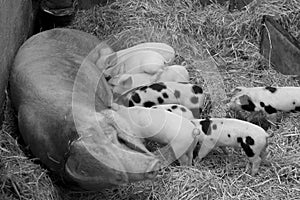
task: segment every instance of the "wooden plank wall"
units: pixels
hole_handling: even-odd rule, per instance
[[[8,77],[10,68],[13,62],[14,57],[18,49],[27,38],[32,32],[33,28],[34,14],[31,0],[0,0],[0,63],[0,125],[2,124],[3,116],[3,109],[5,98],[5,90],[7,86]]]

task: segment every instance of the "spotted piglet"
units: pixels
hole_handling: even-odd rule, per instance
[[[188,119],[194,119],[193,113],[186,107],[182,105],[176,104],[164,104],[162,105],[157,105],[150,107],[153,109],[161,109],[166,111],[171,112],[180,116],[184,117]]]
[[[123,94],[116,99],[116,103],[131,107],[136,106],[151,107],[155,105],[164,104],[179,104],[183,105],[192,111],[194,117],[199,118],[205,103],[206,94],[204,94],[202,88],[199,86],[194,84],[178,82],[159,82],[153,83],[135,88]]]
[[[251,174],[255,175],[258,171],[261,161],[265,159],[266,155],[267,139],[269,136],[261,127],[245,121],[229,118],[208,118],[206,119],[197,119],[191,120],[195,125],[197,127],[202,131],[200,135],[199,140],[202,144],[198,154],[200,160],[206,156],[212,149],[216,147],[221,147],[224,151],[226,146],[236,147],[240,147],[242,148],[252,164],[252,169]]]
[[[268,87],[252,87],[248,88],[244,87],[237,87],[233,92],[234,94],[230,101],[229,105],[230,109],[238,111],[246,111],[253,112],[262,111],[268,115],[276,113],[279,111],[286,112],[293,112],[300,111],[300,87],[272,87],[266,86]]]

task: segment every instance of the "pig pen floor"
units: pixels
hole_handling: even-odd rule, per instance
[[[283,75],[275,71],[259,54],[259,34],[262,15],[267,14],[280,17],[283,26],[288,29],[293,36],[300,41],[300,1],[262,0],[258,5],[255,0],[246,10],[229,13],[226,7],[213,4],[204,8],[199,5],[198,1],[187,0],[183,1],[149,1],[115,0],[110,4],[84,11],[78,11],[74,23],[68,27],[85,31],[95,35],[101,39],[106,39],[112,35],[129,38],[124,43],[147,41],[147,38],[137,37],[133,34],[137,30],[151,30],[155,31],[156,40],[160,40],[167,30],[170,34],[167,41],[176,51],[181,59],[173,61],[177,64],[187,65],[191,78],[191,82],[203,85],[204,89],[216,87],[210,84],[219,84],[223,87],[215,92],[226,97],[232,89],[238,86],[299,86],[297,82],[290,76]],[[86,192],[70,191],[61,185],[53,175],[39,164],[38,160],[32,157],[19,138],[15,117],[8,103],[4,125],[0,133],[0,182],[1,188],[0,199],[168,199],[299,199],[300,193],[300,126],[298,113],[280,115],[278,123],[267,132],[275,134],[270,140],[268,160],[272,163],[270,167],[262,165],[257,176],[253,177],[249,175],[248,160],[242,152],[230,149],[229,156],[216,149],[200,162],[195,159],[195,165],[191,167],[182,166],[178,167],[169,166],[160,172],[156,179],[149,181],[134,183],[98,192]],[[223,78],[217,83],[208,82],[203,76],[205,70],[195,62],[197,53],[207,51],[216,58],[218,75]],[[223,97],[214,105],[221,110],[213,110],[212,116],[221,117],[227,113]]]

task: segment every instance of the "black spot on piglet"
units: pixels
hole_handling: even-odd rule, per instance
[[[245,95],[241,95],[243,96],[239,97],[239,99],[241,103],[241,107],[243,110],[250,111],[250,112],[254,111],[256,106],[255,105],[252,101],[249,96]]]
[[[255,105],[249,98],[248,100],[248,104],[245,104],[241,106],[242,109],[250,112],[254,111],[256,106]]]
[[[254,145],[254,141],[252,137],[248,136],[246,138],[246,144],[250,145]]]
[[[182,112],[186,112],[187,111],[184,107],[180,107],[180,108]]]
[[[217,129],[217,125],[215,124],[213,124],[212,127],[213,130],[216,130]]]
[[[193,104],[197,104],[199,100],[200,99],[196,96],[192,96],[194,97],[190,97],[192,98],[190,99]]]
[[[146,91],[148,87],[149,86],[142,86],[138,89],[141,91]]]
[[[162,92],[163,98],[165,98],[165,99],[169,97],[167,93],[164,92],[163,94]]]
[[[157,83],[155,83],[149,86],[149,88],[150,88],[158,92],[161,92],[162,90],[167,88],[165,84],[161,82]]]
[[[202,88],[196,85],[193,85],[192,88],[192,92],[195,94],[202,94],[203,92]]]
[[[270,91],[271,93],[275,93],[277,89],[277,88],[272,87],[268,86],[266,86],[265,89]]]
[[[178,106],[177,105],[173,105],[172,107],[171,105],[171,109],[174,109],[172,110],[177,109]]]
[[[207,119],[200,121],[200,124],[202,128],[202,132],[203,131],[205,135],[211,135],[211,132],[210,125],[212,122],[213,121],[209,120],[209,118],[205,118]]]
[[[300,106],[296,106],[295,109],[295,111],[300,111]]]
[[[176,90],[175,89],[174,94],[175,98],[180,98],[180,91]]]
[[[276,113],[277,111],[275,108],[270,105],[266,106],[264,108],[267,113],[270,114]]]
[[[156,103],[149,101],[145,101],[147,102],[144,102],[143,106],[146,107],[150,108],[151,107],[157,104],[154,104]]]
[[[128,106],[131,107],[135,106],[134,105],[133,101],[129,100]]]
[[[248,141],[247,143],[247,137],[246,139],[246,143],[244,143],[242,138],[240,137],[238,137],[237,140],[238,143],[240,143],[242,148],[248,157],[253,157],[255,155],[253,151],[248,143],[248,142],[250,143],[253,141]],[[253,140],[252,137],[251,139]],[[254,144],[254,141],[253,142]]]
[[[157,100],[159,104],[163,104],[164,103],[164,99],[160,97],[158,97]]]
[[[131,100],[136,103],[140,103],[141,101],[141,99],[138,93],[135,93],[131,96]]]

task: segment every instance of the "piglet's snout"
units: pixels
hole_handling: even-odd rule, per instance
[[[195,138],[199,136],[200,136],[200,130],[198,128],[194,128],[192,134],[193,137]]]

